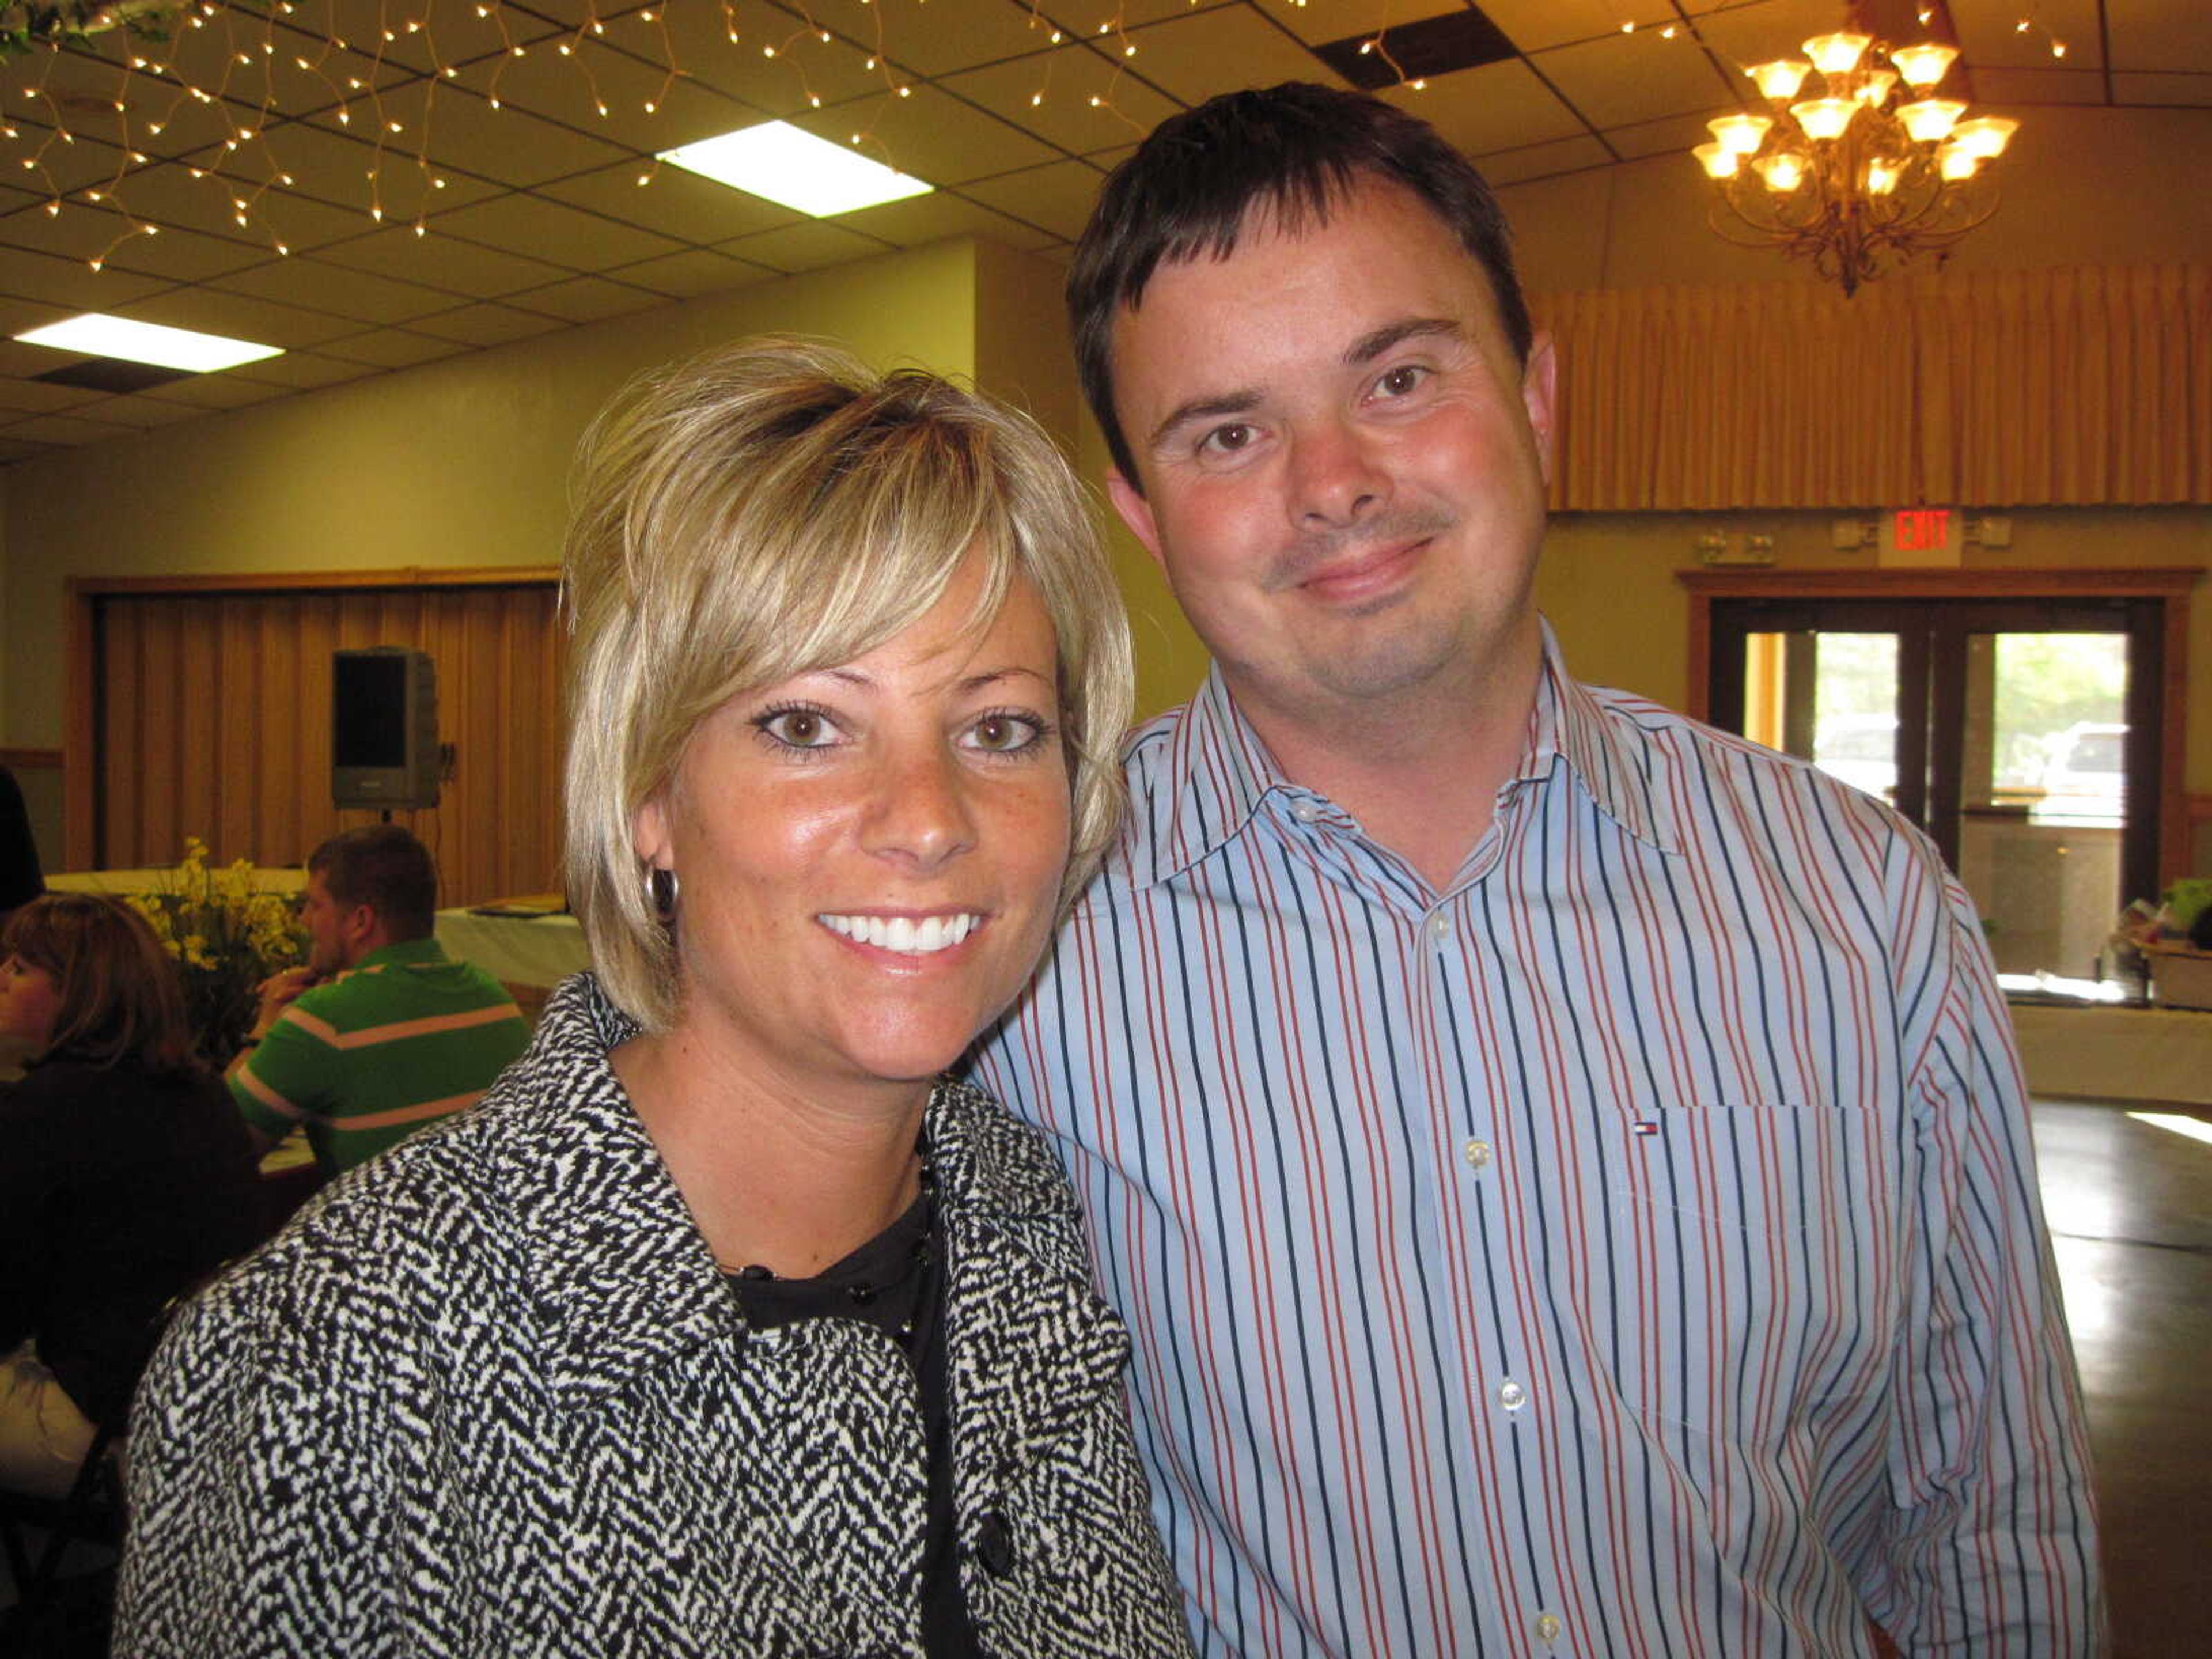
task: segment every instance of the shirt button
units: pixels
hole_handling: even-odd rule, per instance
[[[1441,911],[1430,916],[1425,925],[1430,936],[1434,941],[1441,942],[1449,936],[1452,927],[1450,918]]]
[[[1534,1623],[1534,1630],[1537,1639],[1547,1644],[1556,1642],[1563,1630],[1562,1621],[1555,1613],[1547,1611],[1539,1613]]]
[[[1292,815],[1299,823],[1310,825],[1316,822],[1321,815],[1320,808],[1312,801],[1301,799],[1292,806]]]
[[[1523,1387],[1516,1381],[1508,1379],[1498,1389],[1498,1401],[1508,1412],[1517,1412],[1526,1404],[1527,1394]]]
[[[1014,1551],[1011,1531],[1005,1517],[997,1510],[990,1510],[979,1517],[975,1535],[975,1554],[986,1570],[994,1577],[1004,1578],[1012,1568]]]
[[[1492,1160],[1493,1152],[1491,1143],[1480,1139],[1470,1139],[1464,1144],[1463,1157],[1468,1165],[1478,1170],[1487,1168]]]

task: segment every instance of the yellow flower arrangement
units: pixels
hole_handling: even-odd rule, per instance
[[[307,939],[299,919],[299,898],[257,888],[252,862],[242,858],[224,867],[211,865],[208,845],[197,836],[186,837],[184,857],[154,890],[128,895],[126,902],[146,919],[166,950],[178,962],[187,1010],[200,1054],[213,1065],[226,1064],[249,1030],[257,1011],[256,987],[268,975],[306,960]]]

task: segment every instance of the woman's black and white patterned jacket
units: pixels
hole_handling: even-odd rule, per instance
[[[272,1656],[448,1656],[921,1655],[918,1582],[926,1505],[921,1415],[909,1365],[883,1334],[836,1319],[751,1334],[605,1055],[635,1029],[580,975],[554,995],[534,1044],[471,1113],[418,1136],[343,1180],[179,1319],[149,1374],[133,1418],[132,1528],[122,1577],[115,1652],[136,1659]],[[1184,1654],[1189,1642],[1123,1412],[1127,1332],[1092,1291],[1072,1191],[1046,1146],[980,1093],[941,1084],[927,1113],[946,1242],[952,1473],[962,1587],[984,1650],[1012,1657]]]

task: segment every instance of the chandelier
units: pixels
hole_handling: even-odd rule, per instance
[[[1936,95],[1958,53],[1955,46],[1931,42],[1892,48],[1850,28],[1804,41],[1803,55],[1747,68],[1770,112],[1741,112],[1710,121],[1715,140],[1693,150],[1716,191],[1711,222],[1719,234],[1741,246],[1776,247],[1787,257],[1804,259],[1850,295],[1888,259],[1901,263],[1927,252],[1945,250],[1995,212],[1997,195],[1985,164],[2002,155],[2019,123],[2000,116],[1968,118],[1966,102]]]

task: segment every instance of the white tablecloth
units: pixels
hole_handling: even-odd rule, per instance
[[[526,918],[480,915],[463,908],[438,911],[434,933],[449,956],[471,961],[507,984],[551,988],[568,975],[589,965],[589,956],[579,921],[571,915],[559,914]]]
[[[2212,1106],[2212,1012],[2136,1006],[2055,1006],[2014,1004],[2012,1012],[2030,1091],[2035,1097],[2156,1101]]]

